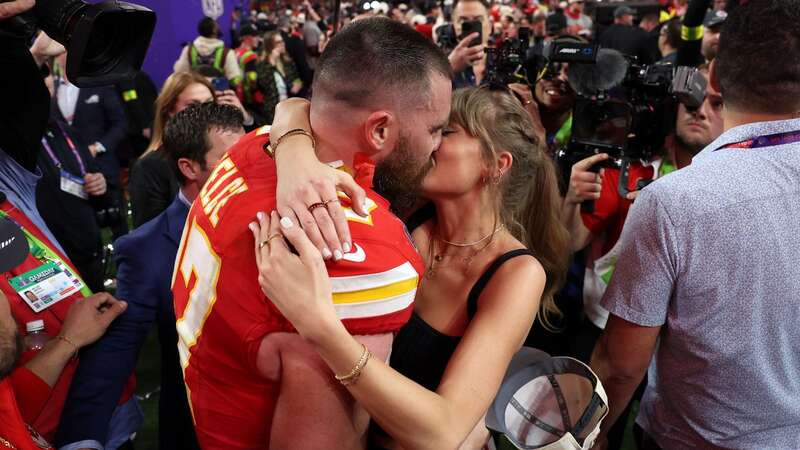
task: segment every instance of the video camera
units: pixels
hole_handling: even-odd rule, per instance
[[[66,73],[72,83],[80,87],[88,87],[114,84],[133,77],[142,65],[155,25],[155,12],[141,6],[120,1],[109,1],[97,4],[90,4],[80,0],[37,0],[35,6],[27,12],[0,22],[0,34],[21,39],[31,39],[39,28],[44,30],[47,35],[64,45],[68,51]]]
[[[571,168],[575,163],[595,154],[607,153],[611,158],[600,166],[620,168],[621,173],[618,191],[622,197],[628,194],[628,178],[630,163],[637,160],[647,162],[663,148],[665,138],[674,129],[678,102],[695,109],[704,102],[707,81],[694,67],[676,67],[669,63],[646,65],[638,64],[634,57],[629,57],[610,49],[598,49],[592,44],[564,43],[545,53],[548,63],[570,63],[567,72],[568,82],[577,95],[573,109],[571,138],[566,147],[557,152],[556,158],[565,180],[569,179]]]

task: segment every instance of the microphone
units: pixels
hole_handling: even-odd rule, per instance
[[[570,64],[568,71],[568,81],[573,90],[580,95],[587,96],[595,95],[613,88],[620,85],[627,75],[629,64],[626,58],[619,52],[615,50],[603,48],[598,50],[595,64]]]

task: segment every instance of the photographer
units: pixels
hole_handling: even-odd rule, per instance
[[[719,51],[709,70],[710,84],[723,95],[724,133],[694,158],[692,165],[649,186],[639,194],[621,239],[618,265],[602,303],[613,314],[591,360],[608,393],[610,412],[603,425],[612,424],[649,367],[648,382],[636,422],[644,431],[645,448],[797,448],[800,417],[795,399],[800,398],[800,337],[796,323],[800,317],[798,288],[800,249],[796,242],[800,210],[797,199],[800,182],[800,63],[799,1],[795,0],[744,1],[732,9],[721,31]]]
[[[491,23],[487,8],[481,0],[461,0],[456,5],[452,13],[454,30],[460,40],[458,44],[449,55],[448,59],[455,74],[453,82],[453,89],[458,88],[480,86],[485,76],[486,64],[485,49],[491,34]],[[476,33],[470,33],[467,37],[463,35],[464,24],[468,22],[480,22],[482,28],[480,36]],[[479,37],[482,38],[477,45],[473,45],[473,40]]]

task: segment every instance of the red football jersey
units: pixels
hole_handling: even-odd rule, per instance
[[[173,288],[181,361],[199,441],[203,449],[267,448],[273,414],[279,386],[262,378],[257,371],[256,356],[262,340],[269,332],[294,331],[291,325],[263,294],[259,286],[252,234],[248,227],[259,211],[270,212],[275,208],[276,167],[262,148],[269,138],[265,128],[244,136],[219,163],[191,208],[178,252],[173,279]],[[410,318],[422,263],[402,222],[389,211],[387,201],[367,189],[370,216],[364,219],[346,208],[354,247],[343,261],[328,264],[337,312],[351,334],[376,334],[396,331]]]

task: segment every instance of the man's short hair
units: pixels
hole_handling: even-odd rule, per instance
[[[217,25],[214,19],[207,17],[205,17],[199,22],[197,30],[199,35],[206,38],[212,38],[217,37],[216,34]]]
[[[181,111],[169,120],[164,132],[162,144],[163,148],[173,170],[182,184],[187,181],[178,167],[178,159],[185,158],[197,162],[204,170],[206,167],[205,156],[211,148],[211,143],[207,134],[213,129],[228,131],[237,131],[243,128],[243,115],[239,109],[230,105],[222,105],[210,102],[199,104],[194,104]]]
[[[800,4],[800,0],[753,0],[731,9],[721,29],[719,48],[716,58],[716,75],[725,103],[736,109],[761,113],[782,114],[800,111]]]
[[[430,78],[427,74],[438,73],[448,79],[452,79],[452,69],[445,55],[433,42],[412,28],[387,18],[374,17],[353,22],[332,38],[319,59],[313,83],[313,93],[356,107],[366,106],[380,93],[414,101],[427,98],[431,88]]]
[[[662,26],[667,30],[665,31],[667,44],[674,49],[678,49],[681,44],[681,21],[679,17],[674,17],[663,24]]]

